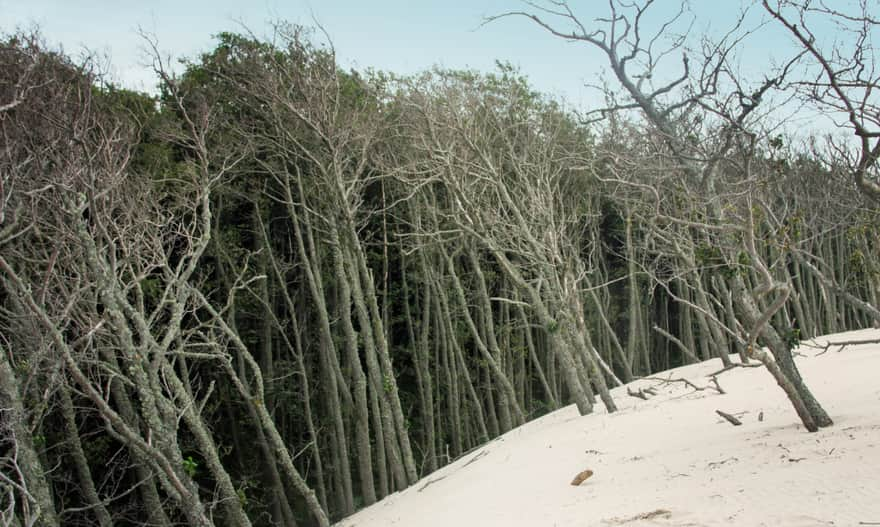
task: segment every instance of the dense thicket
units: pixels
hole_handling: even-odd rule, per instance
[[[402,488],[525,421],[572,402],[583,413],[616,410],[609,388],[676,365],[717,358],[720,366],[759,357],[786,391],[807,428],[831,424],[798,375],[789,350],[798,340],[880,322],[880,223],[876,204],[855,190],[846,164],[788,146],[786,138],[744,132],[705,107],[683,115],[658,109],[661,120],[616,117],[602,126],[587,126],[560,104],[534,91],[512,67],[492,74],[438,70],[407,78],[340,70],[331,48],[314,45],[302,28],[281,27],[272,43],[229,33],[176,79],[160,68],[162,95],[156,99],[105,85],[91,69],[47,48],[33,35],[8,36],[0,45],[0,379],[3,525],[325,525]]]

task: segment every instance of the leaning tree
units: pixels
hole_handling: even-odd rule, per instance
[[[638,153],[653,157],[653,170],[609,151],[606,162],[596,165],[597,177],[640,196],[634,202],[641,203],[642,226],[652,229],[653,250],[660,251],[681,270],[705,268],[707,262],[729,270],[722,285],[728,289],[734,316],[726,320],[709,312],[708,301],[701,299],[706,282],[689,271],[679,276],[691,282],[699,302],[688,303],[747,349],[747,355],[761,360],[787,394],[805,426],[811,431],[833,423],[804,382],[793,360],[786,336],[790,329],[773,322],[791,297],[792,284],[780,276],[784,260],[768,258],[761,233],[769,226],[762,206],[765,182],[774,175],[760,159],[770,138],[766,102],[783,91],[804,53],[797,54],[759,82],[749,84],[736,71],[734,57],[740,42],[751,34],[744,26],[745,13],[721,39],[695,41],[687,30],[685,4],[664,22],[651,24],[655,1],[632,3],[611,1],[604,15],[588,21],[564,1],[528,4],[531,10],[506,12],[489,20],[513,16],[526,17],[556,37],[585,46],[598,52],[605,60],[617,87],[606,94],[612,105],[597,112],[601,117],[637,115],[646,130]],[[711,248],[710,254],[695,259],[700,248]],[[766,353],[756,347],[759,337],[770,351]],[[678,73],[666,74],[676,60]]]

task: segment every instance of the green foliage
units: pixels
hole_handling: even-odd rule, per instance
[[[795,349],[800,343],[800,330],[797,328],[790,328],[783,336],[784,341],[789,350]]]
[[[193,459],[191,455],[182,460],[182,465],[183,469],[191,478],[196,476],[198,471],[199,463]]]
[[[803,217],[801,214],[797,213],[792,215],[787,221],[783,228],[782,236],[789,238],[794,241],[799,241],[802,237],[802,230],[804,226]]]
[[[245,508],[248,506],[249,502],[245,489],[241,487],[236,489],[236,494],[241,505]]]
[[[14,362],[16,371],[20,375],[26,375],[30,372],[31,366],[30,361],[26,358],[20,358]]]
[[[719,247],[707,244],[699,244],[694,251],[695,262],[698,267],[707,267],[724,265],[725,261]]]
[[[850,267],[855,274],[863,274],[866,269],[866,260],[863,252],[859,249],[854,249],[850,254],[848,263]]]
[[[160,112],[160,101],[155,97],[142,93],[124,89],[111,85],[96,90],[95,94],[96,100],[103,110],[123,122],[128,123],[140,139],[135,142],[128,167],[132,172],[149,177],[156,182],[172,177],[179,169],[178,164],[179,160],[175,158],[175,149],[163,136],[163,130],[172,125],[171,116]]]

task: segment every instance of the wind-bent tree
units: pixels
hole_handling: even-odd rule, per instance
[[[772,1],[763,0],[761,4],[774,21],[787,30],[805,56],[808,69],[803,79],[797,79],[792,83],[797,94],[808,106],[823,114],[830,116],[838,127],[852,132],[855,141],[829,138],[826,155],[829,166],[847,171],[857,187],[873,204],[875,211],[880,202],[880,171],[877,164],[880,159],[880,102],[877,91],[880,86],[880,76],[873,53],[880,28],[880,21],[867,2],[859,2],[856,6],[832,7],[824,3],[817,4],[800,1]],[[820,42],[812,28],[816,24],[831,22],[850,38],[829,44]],[[880,279],[873,270],[873,302],[866,305],[860,299],[843,294],[847,301],[869,312],[876,322],[880,323],[877,298],[880,293]],[[843,291],[838,282],[824,275],[811,265],[805,267],[825,285],[837,291]]]
[[[575,170],[583,165],[590,139],[551,105],[544,105],[511,70],[503,70],[499,76],[481,79],[464,74],[439,74],[412,85],[409,99],[403,104],[416,114],[418,158],[414,162],[417,186],[425,173],[440,182],[441,202],[436,195],[427,202],[438,208],[436,227],[447,236],[456,231],[464,242],[467,259],[477,280],[478,303],[491,321],[491,305],[482,279],[481,260],[476,250],[484,251],[525,300],[540,324],[547,329],[552,351],[564,369],[567,390],[583,415],[592,411],[594,386],[610,412],[615,409],[606,385],[603,361],[591,344],[586,329],[581,291],[586,269],[582,253],[591,249],[582,246],[584,223],[591,221],[590,203],[578,198],[573,202],[568,200],[583,180]],[[517,422],[522,411],[517,407],[515,391],[497,363],[499,351],[492,326],[487,327],[488,342],[482,342],[476,327],[469,321],[477,345],[503,390],[502,419],[509,410]],[[456,266],[448,250],[445,256],[451,276]],[[464,291],[456,281],[456,292],[465,307]],[[428,97],[436,89],[437,97]]]
[[[833,423],[802,380],[783,336],[787,331],[772,324],[774,315],[784,306],[792,292],[791,284],[776,278],[772,262],[765,261],[756,240],[761,220],[753,198],[766,174],[754,173],[758,142],[763,137],[757,109],[787,77],[793,60],[762,82],[751,87],[737,76],[730,63],[738,41],[748,33],[741,29],[742,20],[717,42],[703,42],[696,58],[690,57],[684,48],[687,32],[664,45],[663,36],[673,32],[685,8],[654,29],[649,28],[645,16],[654,1],[632,3],[610,2],[607,15],[588,22],[581,19],[564,0],[532,5],[535,12],[511,12],[495,17],[525,16],[556,37],[586,45],[602,54],[626,100],[600,111],[604,114],[635,109],[652,129],[644,147],[655,156],[663,156],[673,179],[669,183],[685,192],[676,200],[663,182],[653,176],[635,181],[615,174],[611,179],[643,193],[642,202],[653,203],[653,217],[645,217],[645,223],[673,225],[677,231],[694,229],[710,235],[708,247],[723,247],[720,258],[724,266],[746,266],[749,276],[733,272],[728,285],[742,325],[748,352],[762,360],[788,396],[809,431]],[[671,244],[670,253],[683,259],[686,266],[694,268],[693,247],[698,246],[688,232],[672,237],[664,235]],[[686,214],[662,210],[664,204],[696,200],[705,211],[685,207]],[[679,75],[661,76],[659,68],[668,64],[672,53],[681,52]],[[702,280],[697,277],[695,292],[702,311],[706,312]],[[773,356],[757,351],[756,340],[761,337],[768,346]],[[614,164],[600,168],[616,171]],[[720,326],[726,326],[717,317],[713,320]]]
[[[833,7],[823,2],[779,0],[762,0],[761,5],[770,16],[791,35],[806,56],[810,69],[805,77],[794,82],[797,92],[806,102],[835,119],[841,119],[837,126],[851,130],[857,140],[854,147],[847,142],[830,141],[830,148],[838,157],[837,161],[848,168],[858,189],[876,204],[880,203],[880,177],[877,166],[880,155],[880,101],[876,92],[880,84],[880,76],[873,53],[880,22],[870,3],[863,1],[851,6]],[[821,43],[812,27],[819,22],[833,25],[850,37],[842,42]]]

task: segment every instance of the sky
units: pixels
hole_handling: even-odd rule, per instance
[[[570,107],[583,110],[603,105],[600,93],[593,86],[600,84],[604,69],[601,54],[587,46],[553,37],[525,18],[515,17],[484,24],[486,17],[529,6],[517,0],[198,0],[0,0],[0,33],[39,26],[48,44],[60,45],[72,56],[91,49],[109,57],[112,77],[126,87],[152,92],[156,85],[138,28],[155,36],[162,52],[175,58],[194,58],[213,47],[212,36],[222,31],[250,31],[258,35],[268,35],[271,20],[280,20],[307,25],[320,24],[330,36],[343,66],[386,70],[401,74],[417,73],[436,65],[451,68],[471,68],[484,71],[492,70],[497,59],[518,66],[538,90],[566,100]],[[758,79],[769,63],[786,58],[794,51],[786,34],[762,29],[751,37],[738,60],[745,75]],[[735,19],[747,0],[690,0],[690,11],[677,28],[684,30],[693,20],[693,33],[723,34]],[[597,0],[573,0],[571,4],[586,23],[606,13],[607,2]],[[678,0],[658,0],[645,24],[655,28],[679,8]],[[660,74],[677,75],[681,59],[674,56]],[[759,24],[764,15],[756,8],[748,19],[750,27]]]

